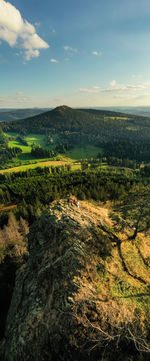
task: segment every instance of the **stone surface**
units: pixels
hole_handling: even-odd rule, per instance
[[[114,264],[112,254],[107,261],[108,272],[106,269],[105,252],[110,253],[110,240],[112,236],[110,221],[107,210],[103,208],[95,208],[83,202],[79,208],[64,200],[58,202],[54,202],[50,208],[43,212],[30,229],[28,242],[29,254],[28,261],[18,270],[12,300],[7,319],[5,338],[2,345],[1,361],[99,361],[122,361],[148,360],[147,355],[137,357],[137,351],[135,347],[135,335],[132,341],[128,329],[134,331],[132,325],[136,325],[134,315],[134,306],[125,304],[121,299],[111,297],[112,278],[115,267],[109,271]],[[116,252],[115,238],[113,238],[114,252]],[[117,274],[115,279],[120,279]],[[139,325],[137,331],[139,335]]]
[[[83,330],[83,340],[80,334],[83,328],[75,314],[76,297],[79,293],[81,285],[82,276],[86,270],[86,263],[88,259],[88,248],[86,244],[91,237],[91,228],[95,226],[89,214],[84,214],[82,207],[78,209],[75,205],[66,203],[66,201],[60,201],[43,213],[30,229],[29,238],[29,258],[26,264],[24,264],[17,274],[15,288],[7,320],[5,339],[4,361],[25,361],[66,360],[72,360],[72,355],[75,354],[75,359],[79,357],[79,350],[84,340],[85,336]]]

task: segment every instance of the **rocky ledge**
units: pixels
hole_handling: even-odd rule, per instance
[[[3,342],[2,355],[2,361],[47,361],[112,360],[116,360],[116,352],[118,356],[120,351],[116,351],[112,357],[112,351],[117,349],[117,344],[121,345],[120,336],[117,337],[119,327],[130,323],[130,314],[129,310],[123,320],[117,320],[119,313],[119,305],[109,298],[104,286],[100,291],[97,286],[104,282],[100,278],[105,273],[105,256],[109,254],[112,246],[109,241],[105,246],[107,232],[106,227],[107,215],[102,211],[97,212],[93,209],[83,204],[80,208],[61,200],[53,204],[48,210],[44,212],[31,227],[29,235],[29,257],[27,263],[20,268],[17,273],[15,287],[11,304],[7,319],[5,338]],[[126,342],[130,344],[129,337]],[[129,360],[125,356],[123,360]]]

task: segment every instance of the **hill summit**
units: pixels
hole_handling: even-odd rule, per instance
[[[139,256],[133,244],[121,246],[118,238],[112,231],[112,223],[106,208],[99,207],[95,208],[83,201],[78,209],[72,202],[68,204],[64,199],[53,204],[48,210],[44,212],[31,227],[29,235],[29,257],[27,263],[23,265],[17,273],[16,282],[10,309],[8,314],[2,360],[9,361],[15,360],[20,361],[65,361],[102,360],[105,353],[105,361],[133,360],[148,361],[149,346],[146,339],[148,312],[142,311],[142,303],[138,305],[140,294],[147,294],[148,270],[141,264],[141,278],[133,277],[139,267]],[[129,257],[134,254],[136,261],[129,275],[125,268],[122,260],[123,256],[129,263]],[[139,293],[138,302],[136,298]]]
[[[65,111],[72,110],[72,108],[65,105],[60,105],[62,106],[59,106],[52,110],[53,111],[57,112],[56,111],[62,112]]]

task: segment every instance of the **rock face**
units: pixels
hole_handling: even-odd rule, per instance
[[[64,201],[54,203],[51,208],[44,212],[32,226],[29,235],[29,259],[18,271],[12,301],[8,315],[2,355],[2,361],[59,361],[102,360],[103,346],[110,343],[112,348],[112,343],[115,339],[114,332],[115,327],[117,334],[117,316],[119,312],[119,306],[115,305],[112,319],[112,312],[113,302],[108,300],[105,290],[101,293],[98,289],[99,273],[103,274],[105,270],[103,260],[100,253],[109,252],[105,248],[100,246],[97,228],[100,224],[105,227],[103,216],[96,213],[93,215],[86,206],[77,207]],[[130,312],[127,316],[127,322],[130,323]],[[116,360],[115,356],[106,360]],[[106,319],[111,321],[108,326]],[[115,321],[116,325],[112,325]]]
[[[90,218],[84,215],[81,208],[78,209],[75,205],[67,205],[66,202],[59,202],[50,209],[44,212],[31,228],[29,236],[29,258],[27,263],[18,271],[14,293],[7,321],[6,332],[5,352],[4,361],[19,361],[72,360],[73,354],[76,360],[79,355],[77,339],[83,342],[82,338],[78,335],[81,331],[77,314],[75,317],[76,309],[75,303],[78,302],[78,293],[81,286],[81,277],[84,272],[86,265],[87,247],[84,240],[90,238],[90,228],[94,226]],[[92,291],[89,288],[87,298]],[[87,290],[83,288],[85,294]]]

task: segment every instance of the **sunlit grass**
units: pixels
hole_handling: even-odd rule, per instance
[[[11,149],[13,147],[17,147],[21,148],[22,152],[25,153],[30,153],[31,151],[31,146],[33,143],[37,145],[41,145],[42,147],[46,147],[45,142],[45,135],[37,134],[31,134],[26,136],[25,138],[26,142],[27,140],[28,146],[24,146],[20,141],[15,139],[17,133],[8,133],[5,135],[9,136],[14,137],[14,140],[12,140],[8,141],[8,145]]]
[[[39,165],[39,163],[43,162],[47,162],[52,161],[48,159],[50,158],[38,159],[31,155],[31,148],[32,144],[40,145],[41,147],[46,148],[55,148],[57,138],[55,135],[53,138],[53,142],[50,146],[46,146],[46,138],[44,134],[29,134],[23,138],[28,142],[28,146],[23,145],[20,140],[16,140],[16,135],[17,137],[18,133],[9,132],[4,134],[8,137],[14,138],[8,141],[8,145],[10,148],[17,147],[21,148],[22,152],[18,157],[14,158],[7,164],[7,168],[11,167],[10,168],[10,172],[11,171],[17,167],[17,171],[22,171],[22,166],[24,170],[25,169],[34,168]],[[64,160],[68,162],[69,164],[77,160],[88,159],[97,157],[100,152],[101,154],[101,149],[97,147],[88,145],[90,146],[80,147],[76,147],[69,151],[64,155],[58,155],[56,159],[60,160]],[[72,169],[73,170],[81,169],[81,165],[74,165],[73,164]]]
[[[72,165],[71,160],[45,160],[47,161],[43,160],[43,162],[40,158],[40,161],[35,162],[31,164],[21,165],[15,166],[7,169],[1,170],[0,171],[1,174],[7,173],[20,172],[25,171],[29,169],[34,169],[38,167],[44,168],[42,167],[60,166],[70,164],[71,166],[71,170],[73,171],[82,169],[80,164],[74,165]]]

